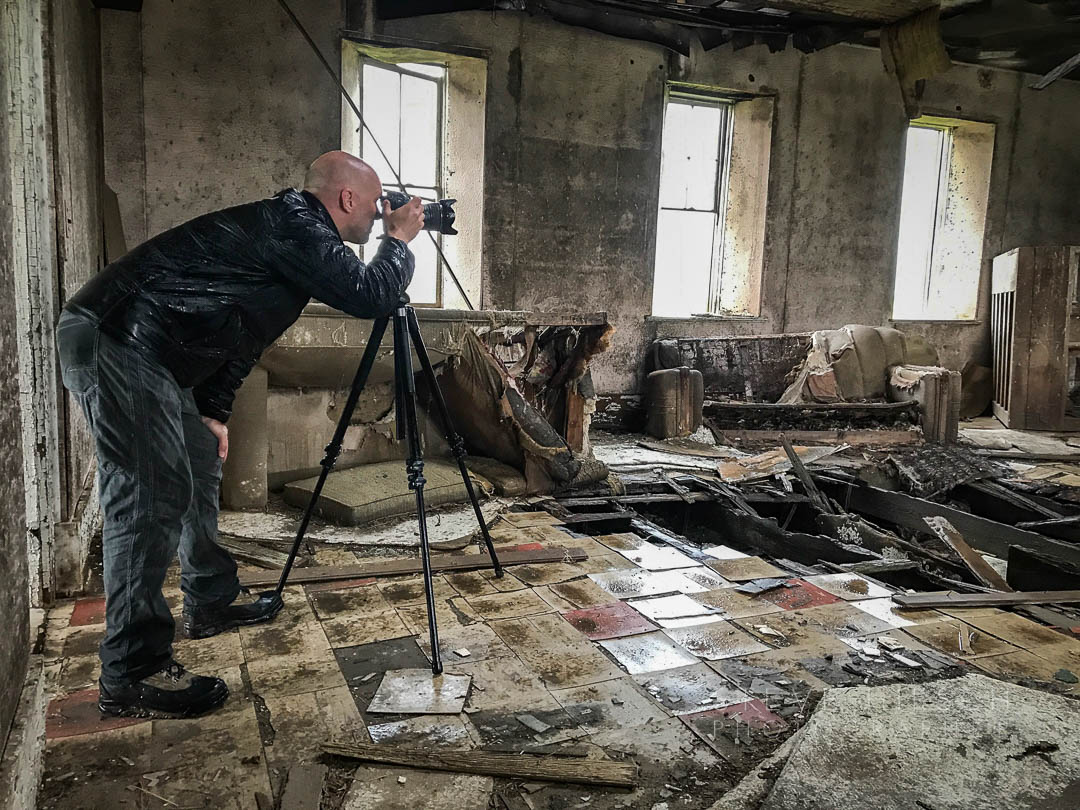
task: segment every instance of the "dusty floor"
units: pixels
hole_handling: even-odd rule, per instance
[[[194,671],[222,675],[233,691],[225,710],[195,721],[102,721],[96,710],[97,644],[103,631],[101,599],[84,599],[59,605],[47,614],[44,645],[54,697],[49,707],[43,808],[256,808],[273,806],[293,780],[289,800],[296,800],[300,784],[322,784],[323,808],[533,808],[709,808],[809,717],[822,694],[835,687],[921,682],[958,677],[972,670],[1071,696],[1078,688],[1062,671],[1080,674],[1080,641],[1015,614],[991,609],[907,612],[897,609],[886,588],[853,575],[802,576],[743,553],[735,539],[694,559],[633,535],[575,536],[545,514],[506,516],[492,531],[500,549],[580,548],[587,560],[515,567],[500,581],[485,572],[440,575],[435,580],[445,671],[472,677],[463,711],[456,714],[388,714],[369,711],[375,694],[398,678],[389,671],[428,667],[423,589],[419,576],[288,587],[285,611],[270,625],[240,629],[209,640],[177,640],[175,657]],[[319,755],[326,739],[539,752],[635,760],[641,768],[640,786],[632,792],[575,785],[524,784],[482,777],[363,765]],[[320,545],[314,562],[324,565],[355,563],[358,555],[343,546]],[[779,575],[786,585],[755,596],[736,590],[741,581]],[[179,616],[180,593],[173,580],[165,593]],[[304,802],[283,807],[316,807],[314,787]]]

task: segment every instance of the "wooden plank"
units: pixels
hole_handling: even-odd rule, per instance
[[[1051,589],[1056,590],[1068,590],[1080,588],[1080,565],[1072,564],[1059,558],[1045,555],[1019,545],[1011,546],[1008,558],[1007,581],[1017,590]]]
[[[432,770],[466,773],[532,781],[545,781],[625,788],[632,788],[637,784],[638,770],[635,763],[583,758],[571,758],[552,755],[538,756],[474,750],[470,751],[451,751],[428,748],[414,748],[380,744],[344,743],[326,742],[321,747],[325,753],[362,761]]]
[[[1000,591],[1009,591],[1013,590],[1007,583],[980,554],[970,547],[959,532],[946,518],[938,516],[924,517],[925,522],[939,538],[954,550],[974,576],[985,585]]]
[[[986,448],[975,448],[973,452],[979,455],[997,459],[1037,462],[1052,462],[1075,463],[1080,462],[1080,453],[1037,453],[1018,451],[997,450]]]
[[[583,531],[595,531],[601,533],[617,533],[629,530],[634,515],[631,511],[621,512],[574,513],[559,517],[565,526]]]
[[[293,570],[288,583],[295,584],[335,581],[420,573],[423,569],[419,557],[368,562],[356,565],[338,566],[319,566]],[[512,551],[497,552],[500,563],[504,566],[558,562],[575,562],[587,559],[588,555],[582,549],[548,548],[540,550],[516,552]],[[491,568],[491,560],[487,554],[455,555],[441,554],[430,557],[433,572],[452,571],[464,571]],[[240,576],[241,585],[248,587],[253,586],[276,585],[278,576],[260,572],[252,572]]]
[[[819,475],[814,477],[826,490],[834,489],[833,497],[849,509],[917,531],[926,531],[924,518],[928,516],[943,516],[961,533],[974,548],[1007,560],[1010,545],[1021,545],[1080,565],[1080,547],[1048,538],[1042,535],[990,520],[946,506],[902,493],[887,491],[868,486],[852,486],[839,482],[829,485],[827,476]]]
[[[811,500],[822,512],[836,514],[837,510],[819,490],[807,470],[801,459],[795,451],[791,441],[787,436],[782,434],[781,440],[785,451],[792,465],[793,470],[802,484],[807,495]]]
[[[766,4],[771,7],[801,13],[823,15],[840,18],[864,20],[879,23],[890,23],[899,21],[926,9],[930,3],[926,0],[771,0]]]
[[[718,441],[727,443],[750,442],[779,442],[781,435],[786,435],[794,442],[801,444],[827,444],[844,443],[855,446],[893,446],[923,443],[923,434],[917,430],[802,430],[785,431],[763,430],[730,430],[718,429]]]
[[[270,569],[281,569],[289,556],[285,553],[264,547],[255,542],[219,534],[217,540],[217,544],[224,548],[236,559]]]
[[[576,453],[584,453],[586,431],[585,426],[585,410],[586,400],[577,390],[576,386],[566,389],[566,420],[564,437],[569,448]]]
[[[912,594],[898,594],[891,597],[899,606],[906,609],[913,609],[977,607],[1004,607],[1029,604],[1067,604],[1080,603],[1080,590],[1060,591],[1017,591],[1006,593],[976,593],[972,594],[949,591]]]
[[[1040,90],[1044,89],[1057,80],[1065,76],[1080,66],[1080,53],[1078,53],[1058,65],[1049,72],[1036,81],[1029,85],[1030,89],[1036,90]]]

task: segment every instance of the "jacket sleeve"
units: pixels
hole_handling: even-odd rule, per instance
[[[192,392],[200,415],[212,418],[225,424],[231,415],[232,407],[236,391],[257,361],[259,357],[237,357],[224,364],[209,377],[194,387]]]
[[[396,306],[412,279],[415,266],[413,254],[404,242],[390,237],[385,238],[372,261],[366,266],[342,240],[339,235],[313,212],[301,209],[288,213],[276,226],[265,249],[270,252],[269,263],[287,280],[317,300],[355,317],[372,318],[387,314]]]

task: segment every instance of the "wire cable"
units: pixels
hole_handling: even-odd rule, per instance
[[[379,152],[400,188],[406,188],[400,176],[391,163],[366,122],[359,108],[343,84],[340,74],[333,67],[285,0],[278,0],[279,4],[311,48],[337,86],[359,121],[361,125]],[[475,309],[448,261],[439,242],[431,231],[426,231],[434,246],[441,262],[445,267],[450,277],[469,310]]]

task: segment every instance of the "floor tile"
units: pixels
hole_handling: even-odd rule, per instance
[[[375,613],[387,610],[391,607],[376,584],[371,584],[340,589],[317,591],[308,595],[318,619],[331,619],[340,614]]]
[[[631,674],[636,674],[665,670],[696,663],[697,659],[661,632],[656,632],[606,640],[597,642],[607,651]]]
[[[1055,677],[1063,667],[1057,661],[1051,661],[1029,652],[1021,650],[1016,652],[982,657],[971,661],[972,665],[989,674],[1019,682],[1032,681],[1042,684],[1048,684],[1054,691],[1064,694],[1080,694],[1080,685],[1064,682]],[[1079,678],[1080,672],[1073,672]]]
[[[797,578],[789,581],[787,586],[772,589],[762,593],[761,597],[787,610],[801,609],[838,602],[839,598],[801,579]]]
[[[694,568],[680,569],[679,573],[688,579],[707,589],[731,588],[736,584],[725,579],[710,568],[706,566],[699,566]]]
[[[699,626],[712,623],[723,622],[727,620],[721,615],[715,614],[702,615],[671,619],[657,619],[656,624],[663,629],[673,629]]]
[[[480,616],[462,596],[446,600],[441,600],[436,603],[436,617],[439,628],[448,627],[454,625],[467,625],[481,620]],[[421,604],[399,607],[397,612],[407,628],[412,635],[425,635],[429,634],[428,613],[426,605]]]
[[[65,633],[63,638],[62,653],[63,657],[86,656],[98,656],[99,648],[104,635],[104,625],[86,625],[72,628]]]
[[[691,714],[709,709],[713,709],[747,701],[749,697],[745,692],[736,688],[710,668],[700,663],[693,665],[636,676],[635,679],[654,700],[674,715]]]
[[[694,733],[740,772],[753,766],[763,758],[772,741],[787,730],[788,724],[784,719],[770,711],[762,701],[755,699],[726,707],[685,715],[680,718]]]
[[[336,591],[365,586],[374,585],[378,580],[373,577],[367,577],[358,579],[333,581],[316,583],[309,583],[304,585],[304,590],[310,595],[324,591]]]
[[[1047,648],[1054,648],[1050,655],[1071,660],[1075,666],[1080,666],[1080,642],[1051,628],[1014,613],[1003,612],[993,615],[974,616],[963,620],[967,623],[985,632],[1035,654],[1042,655]]]
[[[199,674],[214,675],[227,668],[238,666],[245,661],[244,652],[239,632],[234,630],[204,639],[177,638],[174,644],[174,657],[190,671]]]
[[[848,601],[855,601],[873,598],[891,597],[892,591],[865,578],[853,573],[834,573],[821,575],[807,576],[805,580],[835,596]]]
[[[527,712],[515,711],[476,712],[468,715],[468,721],[477,732],[482,749],[517,753],[584,737],[588,734],[579,726],[573,717],[560,707]]]
[[[756,579],[773,578],[784,578],[789,576],[788,572],[770,563],[759,557],[747,557],[722,559],[709,562],[708,566],[726,579],[733,582],[743,582]]]
[[[101,624],[105,623],[105,597],[85,598],[76,600],[69,620],[69,626],[74,627]]]
[[[703,553],[717,560],[725,560],[745,558],[751,556],[724,545],[716,545],[701,549]]]
[[[560,526],[564,522],[545,511],[530,511],[528,512],[505,512],[500,517],[500,522],[506,523],[515,528],[522,528],[542,526]]]
[[[461,595],[467,598],[477,596],[494,594],[499,592],[488,579],[476,571],[447,574],[444,575],[447,581]]]
[[[619,677],[622,673],[611,661],[558,614],[545,614],[536,616],[492,622],[491,627],[522,661],[541,677],[549,688],[568,688]]]
[[[434,771],[420,771],[410,768],[396,768],[372,766],[362,766],[354,773],[352,782],[340,810],[458,810],[488,810],[494,783],[492,777]]]
[[[967,624],[954,619],[948,619],[943,621],[911,626],[903,628],[903,632],[907,633],[931,647],[956,658],[967,659],[1012,652],[1016,652],[1019,648]]]
[[[98,689],[94,687],[53,699],[48,705],[46,713],[46,736],[49,740],[120,728],[148,721],[140,718],[102,717],[97,705],[99,694]]]
[[[714,615],[715,611],[704,606],[685,594],[632,600],[628,603],[633,609],[653,620],[685,618],[689,617]]]
[[[861,600],[854,603],[855,607],[885,621],[893,627],[900,628],[914,625],[940,621],[945,618],[941,613],[933,610],[908,610],[902,609],[890,598],[876,598],[878,599]]]
[[[497,577],[492,569],[480,569],[482,570],[467,573],[475,574],[487,581],[490,586],[499,592],[507,592],[524,589],[528,587],[512,573],[512,569],[503,569],[503,577]]]
[[[521,617],[536,614],[551,612],[551,607],[530,590],[520,590],[511,592],[485,596],[474,597],[468,600],[468,604],[481,616],[486,620],[494,620]]]
[[[663,630],[673,641],[691,653],[706,660],[717,660],[747,655],[768,650],[770,647],[762,643],[730,622],[717,622],[703,625]]]
[[[334,689],[287,696],[270,697],[264,700],[273,737],[263,742],[268,766],[284,773],[294,762],[314,762],[321,756],[321,745],[327,740],[364,743],[369,740],[364,723],[347,687],[339,687]]]
[[[37,806],[41,810],[72,810],[84,808],[94,810],[107,807],[111,810],[141,810],[165,805],[149,805],[147,796],[136,791],[118,790],[116,785],[145,785],[141,775],[154,770],[149,761],[148,748],[152,725],[149,721],[142,720],[133,725],[74,736],[50,739],[44,754],[44,778],[39,790]],[[110,773],[110,780],[101,780],[101,773]]]
[[[646,570],[657,571],[696,567],[701,566],[698,562],[668,546],[657,546],[633,533],[606,535],[601,542],[639,567]]]
[[[721,617],[731,619],[738,619],[780,612],[784,609],[758,596],[741,593],[732,588],[720,588],[692,595],[693,599],[706,606],[716,608]]]
[[[593,608],[588,608],[562,613],[563,618],[590,640],[599,640],[619,637],[657,630],[656,626],[643,617],[642,614],[626,603],[616,602],[609,605]]]
[[[553,594],[564,599],[580,609],[612,604],[619,601],[616,597],[600,587],[590,578],[583,578],[574,581],[555,584],[549,587]]]
[[[576,579],[582,576],[581,572],[576,566],[566,563],[547,563],[543,564],[514,566],[514,573],[517,578],[528,585],[533,586],[547,585]]]
[[[709,663],[710,668],[719,673],[739,689],[762,701],[767,708],[782,717],[798,719],[806,715],[814,688],[808,681],[794,675],[792,671],[765,663],[748,663],[749,658],[731,658]]]
[[[463,709],[471,681],[470,676],[445,673],[434,676],[430,668],[388,670],[384,675],[379,687],[366,708],[367,714],[459,714]]]
[[[426,600],[426,595],[423,577],[418,575],[410,577],[391,580],[379,580],[377,586],[386,602],[396,608],[412,605],[424,604]],[[450,583],[441,576],[434,576],[433,581],[433,591],[436,601],[442,601],[455,597],[459,595]]]
[[[551,692],[571,717],[583,728],[591,734],[622,728],[628,728],[666,719],[669,714],[649,698],[630,677],[622,677],[608,681],[570,689],[556,690]]]
[[[573,564],[582,576],[617,571],[638,571],[642,570],[626,558],[616,553],[602,555],[594,555]]]
[[[466,713],[477,711],[534,711],[558,708],[558,703],[548,690],[538,675],[514,656],[490,658],[470,663],[447,663],[445,671],[471,675],[473,679],[472,690],[466,704]]]
[[[495,657],[512,657],[513,653],[491,628],[487,624],[479,623],[463,626],[455,623],[439,625],[439,640],[440,652],[445,666],[460,663],[468,663]],[[430,636],[426,631],[422,634],[415,636],[415,640],[425,655],[430,659]],[[459,656],[454,650],[467,650],[469,655]]]
[[[404,637],[412,635],[396,611],[388,608],[379,612],[371,613],[339,614],[320,623],[332,648],[346,647]]]
[[[686,594],[703,592],[707,589],[683,577],[677,571],[653,572],[635,569],[590,574],[589,578],[601,588],[614,596],[622,599],[663,594],[680,593]]]
[[[558,595],[552,591],[550,586],[539,586],[532,589],[534,593],[555,610],[559,612],[568,612],[576,610],[577,606]]]
[[[100,658],[96,655],[79,655],[62,659],[59,685],[61,694],[68,694],[96,687],[100,673]]]
[[[473,749],[475,745],[462,717],[441,715],[439,716],[416,716],[388,722],[370,725],[367,729],[373,743],[381,744],[456,749]]]
[[[341,671],[355,704],[368,723],[383,721],[378,719],[374,720],[364,714],[370,701],[378,689],[383,675],[387,671],[395,669],[422,668],[431,666],[414,638],[400,638],[338,649],[334,651]]]

